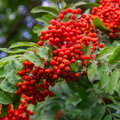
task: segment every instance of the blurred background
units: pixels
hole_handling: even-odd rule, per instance
[[[37,6],[52,6],[52,3],[56,1],[54,0],[0,0],[0,47],[9,47],[12,43],[16,42],[25,41],[31,41],[35,42],[39,41],[39,38],[35,33],[34,34],[32,29],[34,25],[39,24],[44,24],[41,22],[39,22],[35,20],[36,16],[34,13],[34,15],[30,13],[31,9]],[[85,0],[66,0],[64,1],[68,4],[71,3],[75,3],[80,1],[84,1],[85,3]],[[8,55],[6,54],[8,53],[2,52],[0,51],[0,59]],[[97,2],[94,0],[86,0],[92,2]],[[40,13],[39,17],[41,15]]]

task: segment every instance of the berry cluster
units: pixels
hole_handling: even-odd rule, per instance
[[[31,104],[36,105],[38,100],[38,102],[44,101],[46,96],[48,96],[48,95],[52,97],[53,95],[54,97],[54,93],[49,90],[49,85],[54,86],[55,83],[50,79],[48,79],[52,76],[46,74],[48,74],[48,69],[42,69],[39,65],[38,67],[34,66],[35,65],[33,63],[28,61],[27,59],[23,64],[24,64],[24,66],[23,70],[19,71],[19,73],[18,74],[23,77],[24,81],[23,83],[21,82],[18,83],[19,90],[18,90],[16,94],[19,95],[22,93],[27,96],[26,99],[28,104],[33,103]],[[33,68],[34,67],[34,70]]]
[[[27,107],[26,102],[25,100],[23,101],[21,101],[21,103],[17,110],[14,110],[14,109],[10,103],[9,108],[9,110],[7,115],[3,118],[0,117],[0,120],[30,120],[30,116],[33,115],[33,112],[27,109],[28,105]],[[1,109],[0,111],[1,113]]]
[[[27,60],[24,62],[24,66],[23,70],[19,72],[19,76],[23,76],[24,81],[22,84],[21,81],[18,85],[19,89],[17,92],[18,95],[22,94],[21,93],[26,95],[27,97],[28,95],[28,103],[37,104],[37,100],[39,102],[45,100],[45,97],[49,95],[50,97],[54,96],[54,93],[49,90],[49,86],[53,86],[55,85],[55,81],[59,78],[63,78],[68,82],[72,80],[73,81],[77,80],[80,76],[80,74],[85,75],[83,76],[87,75],[87,72],[83,70],[78,72],[74,72],[71,68],[71,64],[77,62],[77,60],[81,60],[81,69],[85,68],[89,63],[90,65],[92,61],[95,57],[94,53],[97,49],[105,47],[104,46],[103,42],[99,44],[99,39],[97,38],[97,34],[95,33],[93,24],[91,22],[89,17],[84,14],[82,14],[80,19],[77,19],[77,15],[81,13],[81,9],[77,8],[79,9],[74,10],[70,8],[66,9],[68,10],[63,10],[59,17],[60,20],[57,19],[51,20],[51,24],[46,31],[42,31],[41,34],[40,40],[38,43],[39,46],[43,46],[43,40],[44,40],[49,44],[55,47],[57,49],[53,51],[53,58],[54,59],[50,60],[50,66],[45,60],[45,65],[44,69],[39,66],[35,66],[34,64]],[[67,16],[67,13],[71,13],[71,19],[65,23],[63,19]],[[90,55],[86,54],[86,50],[91,43]]]
[[[38,45],[42,45],[40,43],[44,42],[42,41],[44,40],[48,41],[49,44],[54,46],[58,48],[53,52],[54,55],[53,60],[50,61],[51,66],[53,66],[54,71],[53,79],[57,79],[59,77],[65,78],[67,80],[65,81],[75,80],[81,75],[72,71],[70,65],[78,60],[81,60],[82,64],[82,69],[85,65],[86,67],[87,61],[90,63],[91,63],[91,59],[94,59],[94,51],[98,49],[99,47],[102,48],[104,47],[104,44],[102,43],[99,44],[99,38],[98,40],[97,35],[94,31],[94,27],[90,20],[90,18],[84,14],[82,14],[80,19],[77,20],[77,14],[79,14],[81,13],[81,9],[72,10],[71,8],[66,9],[68,10],[63,10],[59,17],[60,20],[51,20],[51,24],[46,31],[42,31],[41,34],[40,40],[38,43]],[[85,50],[90,44],[90,42],[92,43],[91,52],[91,54],[90,55],[86,55]],[[72,19],[67,22],[63,22],[63,20],[67,15],[67,13],[72,13],[71,18]],[[54,69],[55,66],[56,69]]]
[[[95,17],[97,17],[102,20],[105,26],[109,29],[110,29],[110,31],[109,36],[113,38],[118,37],[119,37],[120,29],[120,0],[101,0],[101,5],[97,8],[98,7],[94,7],[94,9],[92,11],[92,15],[89,16],[93,19]]]

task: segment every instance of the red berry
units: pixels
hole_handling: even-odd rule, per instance
[[[76,12],[77,14],[81,14],[81,9],[79,8],[77,8]]]
[[[64,19],[64,15],[62,14],[60,14],[59,17],[59,19]]]
[[[64,69],[65,67],[66,66],[62,63],[59,65],[60,69]]]
[[[72,11],[72,8],[68,8],[67,11],[68,13],[72,13],[73,9]]]
[[[80,76],[79,73],[75,73],[75,77],[78,78]]]
[[[68,66],[66,68],[65,66],[65,71],[68,72],[72,69]]]
[[[67,10],[62,10],[62,14],[65,15],[67,14]]]
[[[105,47],[104,46],[104,43],[100,43],[99,46],[101,48]]]
[[[44,42],[43,41],[39,41],[38,44],[40,46],[42,46]]]

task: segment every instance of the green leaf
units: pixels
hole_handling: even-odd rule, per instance
[[[89,109],[95,104],[95,100],[93,95],[89,96],[86,96],[86,98],[79,102],[76,107],[79,109],[84,110],[85,109]]]
[[[79,6],[89,4],[85,2],[78,2],[76,3],[70,8],[74,9]]]
[[[9,83],[7,79],[6,81],[5,81],[2,83],[0,88],[4,91],[11,93],[16,93],[17,89],[17,87]]]
[[[86,14],[88,16],[90,13],[90,9],[86,9],[88,10],[85,10],[84,14]]]
[[[104,31],[109,31],[109,30],[99,18],[95,17],[93,20],[95,26],[101,30]]]
[[[96,0],[97,3],[100,3],[100,0]]]
[[[36,33],[39,37],[41,34],[41,32],[44,27],[43,25],[39,24],[35,26],[34,25],[33,32]]]
[[[118,82],[119,76],[120,78],[120,74],[117,70],[113,72],[110,79],[108,86],[108,90],[110,94],[113,94],[115,89],[116,89]]]
[[[49,48],[47,47],[39,47],[38,49],[37,47],[37,52],[42,58],[47,59],[51,59],[51,57],[49,53]]]
[[[59,12],[56,8],[52,7],[38,6],[34,8],[31,10],[31,13],[39,13],[43,12],[49,14],[50,14],[55,17],[58,17],[59,13]]]
[[[88,2],[89,6],[92,7],[99,7],[100,4],[96,3]]]
[[[116,63],[120,60],[120,44],[115,50],[110,58],[109,57],[108,63],[112,65]]]
[[[62,7],[60,8],[62,9],[68,4],[64,1],[66,0],[62,0],[61,3]]]
[[[9,49],[13,48],[22,47],[29,46],[34,47],[39,46],[35,43],[33,42],[15,42],[17,43],[13,43],[9,48]]]
[[[90,81],[94,81],[93,80],[96,74],[97,70],[97,66],[96,63],[98,62],[92,61],[91,65],[89,65],[87,70],[88,74],[88,77]]]
[[[43,17],[40,17],[35,20],[40,21],[47,25],[51,24],[49,23],[51,22],[47,19]]]
[[[74,62],[76,63],[72,63],[70,66],[72,71],[77,72],[78,72],[78,62]]]
[[[51,109],[51,110],[56,112],[60,110],[60,105],[54,105]]]
[[[105,113],[106,109],[104,105],[98,105],[96,108],[95,107],[90,120],[101,120]]]
[[[14,59],[21,56],[22,55],[11,55],[13,56],[9,56],[2,59],[0,59],[0,67],[6,64],[11,60],[15,60]]]
[[[71,82],[67,83],[70,89],[73,90],[73,91],[78,93],[81,99],[82,99],[86,98],[87,94],[87,92],[85,88],[81,86],[80,85],[79,87],[77,82]]]
[[[85,99],[87,95],[87,90],[83,87],[81,86],[77,88],[79,89],[78,92],[81,99]]]
[[[67,94],[68,95],[72,93],[71,89],[70,89],[66,83],[63,84],[63,82],[60,87],[61,87],[62,91],[62,93]]]
[[[120,118],[120,114],[115,113],[111,114],[118,118]],[[114,120],[118,120],[120,119],[116,119]]]
[[[102,51],[96,58],[97,60],[101,60],[101,59],[105,58],[113,53],[115,48],[114,49],[110,46],[108,47],[107,47],[103,50]]]
[[[37,36],[40,36],[41,35],[41,31],[46,31],[48,28],[48,24],[47,26],[43,26],[39,24],[35,26],[34,25],[33,32],[37,34]]]
[[[35,106],[31,104],[28,106],[28,110],[34,111],[36,106]]]
[[[90,42],[90,43],[86,50],[85,55],[90,55],[91,53],[92,42]]]
[[[11,98],[7,96],[7,95],[0,91],[0,103],[6,105],[12,103],[11,99],[9,99]]]
[[[62,8],[65,9],[70,8],[75,5],[73,3],[69,3],[71,4],[68,4],[64,7]]]
[[[54,18],[50,15],[48,14],[45,15],[41,16],[43,17],[39,17],[35,20],[40,21],[41,21],[47,25],[51,24],[50,23],[50,20]]]
[[[120,80],[119,80],[116,90],[119,96],[120,96]]]
[[[113,54],[113,53],[116,48],[117,46],[118,48],[119,43],[116,41],[114,41],[113,44],[108,47],[104,48],[104,50],[102,50],[96,58],[98,60],[104,59],[105,58]]]
[[[115,110],[120,111],[120,104],[109,104],[107,105],[110,109],[111,108]]]
[[[4,66],[4,71],[7,73],[11,71],[12,70],[13,70],[17,73],[22,69],[23,65],[24,64],[20,63],[17,59],[13,59],[15,60],[12,60],[7,64]]]
[[[16,110],[19,106],[21,102],[21,96],[17,96],[16,93],[13,97],[13,104],[12,102],[14,110]]]
[[[104,119],[105,120],[112,120],[112,119],[111,115],[106,115]]]
[[[0,50],[8,53],[20,53],[28,51],[24,49],[20,49],[10,50],[6,48],[0,48]]]
[[[9,105],[2,105],[1,114],[1,116],[0,114],[1,118],[5,117],[8,113],[9,109]]]
[[[6,76],[6,72],[4,71],[4,67],[1,67],[0,70],[0,78],[4,78]]]
[[[101,88],[105,88],[107,85],[108,87],[108,85],[110,78],[109,77],[110,67],[105,64],[103,64],[99,72],[100,82],[100,86]]]
[[[39,55],[34,52],[30,52],[25,55],[25,59],[26,59],[32,62],[37,66],[42,66],[40,67],[44,68],[44,62]]]
[[[18,80],[15,70],[14,70],[10,71],[10,72],[6,74],[6,78],[8,79],[9,83],[11,83],[13,85],[17,85],[18,84]]]

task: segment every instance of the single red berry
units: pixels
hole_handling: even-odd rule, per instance
[[[79,73],[75,73],[75,77],[78,78],[80,76]]]
[[[64,69],[65,67],[66,66],[62,63],[59,65],[60,69]]]
[[[43,41],[39,41],[38,44],[40,46],[42,46],[44,42]]]
[[[65,15],[67,14],[67,10],[62,10],[62,14]]]
[[[49,92],[49,96],[52,97],[54,96],[54,93],[53,92]]]
[[[72,69],[68,66],[66,66],[65,69],[66,72],[68,72]]]
[[[99,46],[101,48],[105,47],[104,46],[104,43],[100,43]]]
[[[86,66],[86,61],[82,61],[82,65],[85,66]]]
[[[72,8],[68,8],[67,11],[68,13],[72,13],[73,9],[72,11]]]
[[[58,75],[56,74],[54,74],[53,77],[53,79],[57,80],[58,79]]]
[[[77,8],[76,12],[77,14],[81,14],[81,9],[79,8]]]
[[[62,14],[60,14],[59,17],[59,19],[64,19],[64,15]]]
[[[22,87],[23,83],[19,82],[17,86],[20,87]]]

